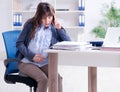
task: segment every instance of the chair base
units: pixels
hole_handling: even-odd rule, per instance
[[[34,92],[36,91],[37,83],[35,80],[29,77],[25,77],[17,75],[7,75],[5,76],[5,80],[7,83],[11,83],[14,84],[18,82],[19,83],[23,83],[30,87],[30,92],[32,92],[32,86],[34,89],[33,88]]]

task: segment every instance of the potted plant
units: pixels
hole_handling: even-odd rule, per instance
[[[92,29],[92,33],[93,33],[97,36],[95,37],[104,38],[105,37],[106,31],[108,27],[120,27],[120,9],[117,9],[114,5],[114,1],[110,3],[112,4],[110,6],[108,5],[103,5],[103,8],[101,13],[103,17],[103,18],[104,19],[100,20],[99,25]]]

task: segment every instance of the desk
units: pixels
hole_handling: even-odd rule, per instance
[[[58,84],[57,80],[58,76],[57,78],[58,70],[58,64],[63,65],[71,65],[75,66],[73,65],[82,66],[88,66],[88,92],[97,92],[97,67],[120,67],[120,52],[116,51],[104,51],[96,50],[76,51],[60,50],[48,50],[45,52],[48,52],[49,66],[49,92],[58,92]]]

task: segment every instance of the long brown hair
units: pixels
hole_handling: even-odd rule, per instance
[[[35,33],[35,30],[38,26],[39,28],[39,24],[40,26],[42,22],[41,21],[43,16],[53,16],[53,21],[52,21],[54,24],[54,20],[55,16],[54,18],[55,12],[55,11],[53,7],[53,6],[46,2],[40,2],[37,7],[36,13],[35,14],[32,19],[33,29],[32,28],[31,38],[33,38]]]

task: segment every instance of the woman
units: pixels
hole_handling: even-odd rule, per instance
[[[26,22],[20,35],[16,43],[17,49],[18,47],[17,58],[20,60],[19,65],[19,69],[21,73],[30,77],[36,80],[37,84],[37,87],[36,92],[47,92],[48,74],[48,60],[47,53],[46,53],[43,51],[49,48],[54,44],[60,41],[70,41],[70,39],[68,35],[67,35],[65,30],[55,19],[55,11],[53,7],[48,3],[44,2],[42,2],[38,4],[36,12],[34,16]],[[58,79],[58,92],[62,92],[62,78],[59,74]]]

